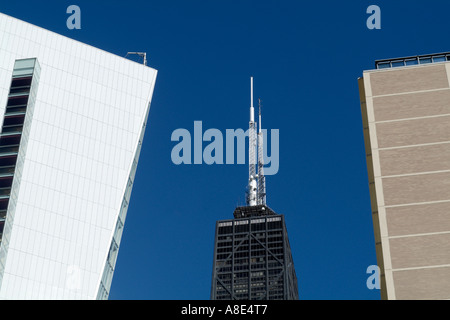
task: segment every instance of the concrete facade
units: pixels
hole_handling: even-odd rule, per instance
[[[381,299],[450,299],[450,84],[450,62],[436,63],[366,71],[358,81],[359,85],[371,203],[376,245],[377,259],[381,272]]]

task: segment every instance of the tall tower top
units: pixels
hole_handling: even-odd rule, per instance
[[[257,124],[255,121],[253,99],[253,76],[250,79],[250,118],[248,135],[249,137],[249,178],[247,190],[247,206],[265,205],[266,201],[265,180],[263,168],[264,164],[263,153],[264,138],[261,126],[261,99],[258,99],[259,115],[259,131],[257,134]]]
[[[253,76],[250,79],[250,97],[251,95],[250,104],[250,118],[248,134],[249,138],[249,178],[247,190],[247,205],[251,206],[255,206],[257,203],[257,159],[256,155],[257,151],[256,125],[254,118],[253,93]]]

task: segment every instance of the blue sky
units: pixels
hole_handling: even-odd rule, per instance
[[[363,70],[373,68],[376,59],[450,51],[447,38],[449,1],[437,0],[430,5],[413,1],[294,1],[242,0],[86,1],[1,1],[1,12],[122,56],[129,51],[145,51],[148,55],[148,64],[159,71],[147,128],[109,299],[209,299],[212,269],[215,220],[231,218],[235,205],[244,203],[248,172],[248,165],[173,165],[170,152],[176,143],[170,140],[174,129],[184,128],[193,133],[194,121],[202,121],[203,129],[216,128],[222,131],[248,127],[249,77],[254,76],[255,96],[263,100],[263,127],[280,131],[280,165],[278,174],[266,178],[268,206],[285,216],[298,279],[300,299],[380,299],[379,290],[368,290],[366,269],[376,261],[357,81]],[[81,30],[68,30],[66,8],[74,3],[81,8]],[[368,30],[366,8],[373,4],[381,7],[381,30]]]

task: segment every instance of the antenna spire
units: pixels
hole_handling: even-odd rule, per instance
[[[259,129],[257,134],[257,125],[254,118],[253,93],[253,77],[250,78],[250,118],[248,135],[249,133],[249,180],[247,190],[247,206],[266,205],[266,194],[264,170],[264,155],[263,151],[264,143],[264,137],[261,124],[261,98],[258,99],[259,117]]]
[[[266,205],[266,192],[265,183],[264,168],[263,170],[264,164],[264,155],[263,151],[264,141],[264,136],[262,131],[261,118],[261,100],[259,97],[258,101],[259,113],[259,121],[258,144],[258,188],[257,195],[258,201],[257,201],[259,205]]]
[[[249,180],[248,185],[247,204],[250,206],[255,206],[257,203],[257,179],[256,166],[257,162],[256,155],[257,150],[256,149],[257,145],[256,132],[256,124],[254,121],[253,91],[253,76],[250,79],[250,94],[251,98],[250,109],[249,135]]]

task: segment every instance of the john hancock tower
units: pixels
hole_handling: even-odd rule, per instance
[[[246,206],[237,207],[234,211],[234,219],[216,221],[216,225],[211,295],[211,300],[297,300],[299,296],[296,275],[286,227],[284,215],[278,214],[266,205],[266,198],[263,153],[263,136],[261,128],[261,107],[259,103],[259,127],[258,134],[256,128],[257,124],[254,120],[253,91],[253,78],[251,78],[251,100],[249,130],[249,177]]]

